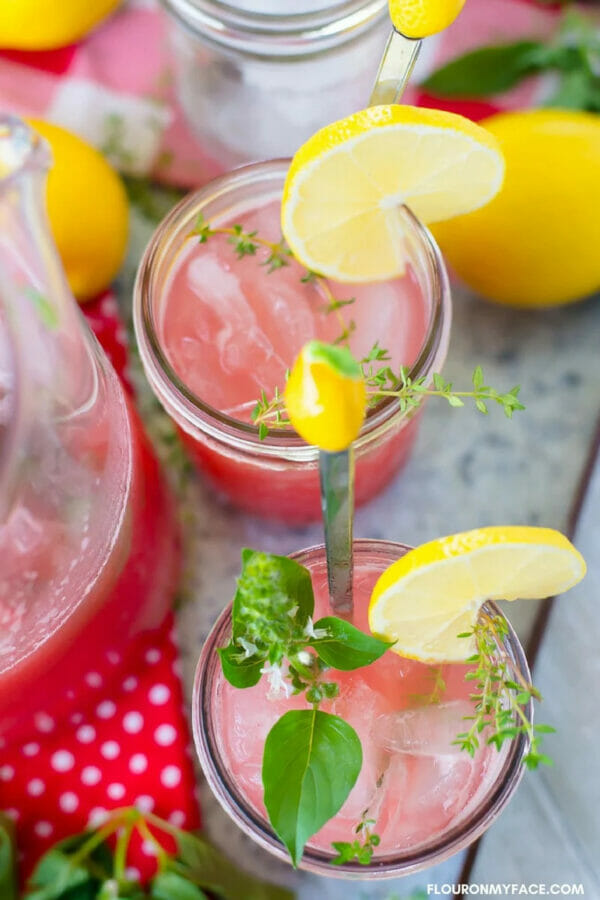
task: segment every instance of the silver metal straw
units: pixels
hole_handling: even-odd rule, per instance
[[[353,568],[352,535],[353,531],[354,495],[354,452],[351,446],[348,450],[334,453],[320,451],[319,456],[321,499],[324,526],[330,600],[332,609],[337,614],[349,615],[353,609],[352,590]]]
[[[354,480],[354,454],[352,446],[347,450],[335,453],[320,451],[319,456],[321,499],[324,526],[330,600],[332,609],[335,613],[348,616],[352,613],[353,548]],[[371,96],[369,106],[398,103],[412,73],[422,42],[408,38],[393,29],[384,52]]]
[[[412,39],[403,35],[394,28],[391,33],[382,57],[369,103],[370,106],[399,103],[405,89],[413,71],[422,43],[422,39]]]

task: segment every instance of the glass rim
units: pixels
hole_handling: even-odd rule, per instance
[[[387,17],[388,0],[344,0],[326,5],[321,9],[296,13],[277,14],[240,9],[225,0],[162,0],[163,5],[176,20],[194,35],[231,49],[239,50],[250,55],[269,57],[302,57],[344,44]]]
[[[439,836],[404,853],[389,853],[366,868],[355,862],[333,866],[330,861],[336,855],[306,846],[299,868],[319,875],[351,879],[383,880],[420,871],[443,861],[471,844],[483,834],[504,808],[514,793],[524,773],[523,758],[528,748],[528,739],[522,734],[512,741],[490,788],[464,820],[442,832]],[[215,650],[229,639],[232,603],[229,603],[216,620],[203,645],[196,668],[192,693],[192,728],[196,752],[207,783],[223,809],[239,827],[264,849],[280,859],[290,863],[288,852],[267,821],[241,797],[227,768],[220,762],[217,744],[210,739],[209,704],[214,678],[218,674],[219,658]],[[356,557],[375,553],[396,560],[400,549],[404,553],[413,548],[398,542],[383,540],[359,539],[353,544]],[[495,615],[500,614],[509,628],[504,644],[522,673],[530,679],[529,666],[522,646],[510,622],[494,602],[488,601],[484,606]],[[316,557],[325,559],[325,546],[320,544],[290,554],[290,558],[300,562]],[[528,719],[533,721],[533,703],[531,698],[524,711]]]
[[[308,444],[291,428],[273,429],[261,441],[258,425],[239,420],[217,409],[190,390],[175,371],[161,345],[154,313],[154,284],[173,239],[191,227],[199,212],[212,202],[250,184],[264,182],[279,176],[283,179],[291,160],[284,158],[249,164],[222,175],[182,199],[159,224],[146,247],[138,269],[134,288],[133,313],[137,342],[144,367],[152,387],[167,410],[186,431],[184,422],[193,429],[197,429],[220,442],[259,456],[289,454],[291,458],[303,461],[317,459],[318,449]],[[403,211],[424,254],[431,283],[432,302],[427,331],[418,355],[409,372],[411,379],[430,376],[445,358],[451,321],[451,303],[449,282],[441,253],[428,229],[404,206]],[[398,421],[411,419],[412,411],[402,411],[396,398],[386,398],[368,412],[364,425],[354,446],[358,450]]]
[[[13,187],[20,177],[27,172],[44,171],[51,166],[51,156],[49,146],[45,139],[26,122],[18,116],[8,113],[0,113],[0,194]]]

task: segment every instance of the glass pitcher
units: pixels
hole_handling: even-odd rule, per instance
[[[36,731],[51,732],[60,716],[77,714],[84,701],[100,700],[122,663],[145,646],[166,617],[177,572],[177,533],[172,503],[142,429],[118,379],[84,321],[69,290],[46,221],[44,194],[50,156],[46,143],[18,118],[0,115],[0,744]]]

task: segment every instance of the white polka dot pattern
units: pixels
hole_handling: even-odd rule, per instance
[[[124,669],[117,684],[109,686],[104,670],[91,669],[82,676],[93,702],[88,712],[77,710],[61,718],[42,713],[37,716],[34,733],[21,743],[2,751],[0,758],[0,791],[2,805],[19,824],[20,841],[25,853],[23,864],[27,870],[51,843],[103,822],[111,809],[135,804],[142,812],[155,812],[177,827],[192,828],[199,827],[194,795],[194,780],[181,687],[173,671],[176,652],[166,633],[161,641],[156,640],[140,659],[134,671]],[[151,845],[143,846],[140,840],[128,862],[144,880],[152,872],[156,862]]]

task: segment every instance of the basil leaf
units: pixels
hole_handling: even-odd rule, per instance
[[[54,845],[39,861],[32,875],[28,886],[29,892],[25,894],[26,900],[89,900],[95,900],[102,881],[111,879],[113,869],[112,855],[107,845],[103,844],[96,848],[82,864],[73,864],[71,857],[91,836],[91,832],[85,832],[78,835],[72,836]],[[93,872],[87,867],[93,865]]]
[[[459,57],[437,70],[424,81],[421,86],[438,97],[467,98],[487,97],[506,91],[518,84],[521,79],[545,67],[544,60],[547,49],[542,43],[535,41],[520,41],[515,43],[483,47]]]
[[[294,866],[298,864],[307,840],[338,812],[348,796],[358,777],[362,764],[362,750],[359,738],[353,728],[339,717],[314,709],[288,711],[273,726],[267,736],[264,749],[262,773],[265,805],[273,828],[288,850]]]
[[[349,623],[336,617],[324,617],[314,624],[315,630],[325,630],[329,633],[327,637],[311,639],[310,644],[317,652],[319,657],[329,666],[338,670],[347,671],[369,665],[381,657],[392,644],[365,633]]]
[[[241,658],[242,650],[231,642],[227,647],[218,649],[223,673],[226,679],[236,688],[246,688],[257,684],[261,677],[261,671],[265,660],[254,657]]]
[[[0,896],[5,900],[17,900],[18,895],[17,890],[17,882],[15,852],[15,838],[14,825],[11,819],[0,813]]]
[[[240,633],[238,624],[246,597],[252,598],[257,596],[268,597],[270,592],[280,592],[290,598],[298,608],[297,619],[300,625],[305,625],[314,610],[314,596],[310,574],[306,568],[290,558],[262,552],[247,548],[242,551],[242,569],[238,582],[238,588],[234,597],[232,614],[233,622],[233,634],[234,640]]]
[[[283,900],[293,900],[293,894],[286,889],[255,879],[239,869],[227,858],[202,838],[187,832],[179,831],[176,838],[177,846],[177,858],[168,862],[167,871],[175,871],[183,878],[223,900]]]
[[[113,879],[105,881],[96,895],[94,895],[94,900],[144,900],[147,896],[145,891],[139,883],[127,881],[119,881],[118,883]]]
[[[557,91],[545,102],[544,106],[572,109],[581,109],[591,111],[600,111],[600,80],[592,76],[584,70],[573,70],[563,74]]]
[[[168,871],[155,876],[151,883],[150,890],[150,897],[156,900],[208,900],[207,896],[199,887],[175,872]]]

